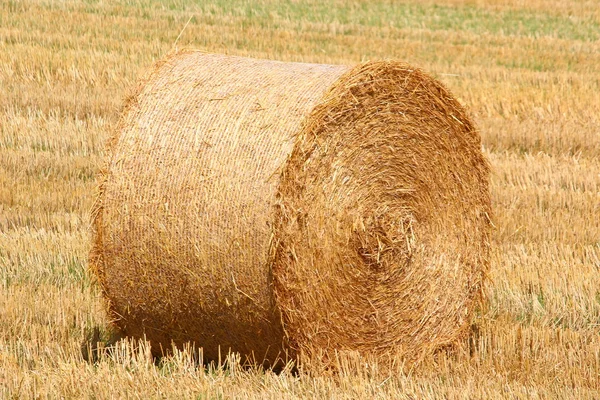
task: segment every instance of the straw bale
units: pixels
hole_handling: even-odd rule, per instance
[[[116,326],[126,335],[149,338],[156,352],[190,341],[202,347],[207,360],[231,350],[270,365],[282,354],[330,357],[332,351],[355,351],[370,355],[400,354],[410,359],[457,340],[468,326],[488,267],[490,212],[487,163],[482,154],[479,134],[456,99],[439,83],[418,69],[399,62],[372,62],[353,67],[279,62],[184,51],[167,57],[144,81],[127,105],[112,145],[94,212],[95,237],[90,263],[97,275]]]

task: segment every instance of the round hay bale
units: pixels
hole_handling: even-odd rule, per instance
[[[399,354],[409,359],[455,341],[467,328],[488,267],[490,222],[489,167],[481,152],[480,137],[462,107],[442,85],[418,69],[399,62],[372,62],[353,67],[279,62],[184,51],[170,56],[156,67],[128,102],[112,145],[94,213],[95,238],[90,263],[98,277],[115,324],[126,335],[149,338],[156,353],[190,341],[202,347],[205,358],[214,359],[231,350],[269,365],[284,354],[328,355],[333,351],[357,351],[366,355]]]

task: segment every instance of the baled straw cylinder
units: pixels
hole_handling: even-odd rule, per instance
[[[127,335],[150,339],[156,352],[190,341],[203,348],[205,358],[214,359],[230,350],[269,364],[284,353],[331,357],[331,350],[356,351],[366,355],[399,354],[411,358],[452,342],[465,333],[488,266],[490,211],[487,163],[481,152],[480,137],[460,105],[441,84],[417,69],[399,62],[372,62],[354,67],[278,62],[192,52],[172,54],[151,73],[128,103],[113,143],[95,210],[95,240],[90,262],[100,282],[116,325]]]

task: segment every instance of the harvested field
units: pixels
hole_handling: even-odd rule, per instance
[[[600,397],[600,219],[600,97],[600,25],[598,1],[472,1],[452,0],[417,2],[358,1],[300,2],[222,0],[196,3],[139,1],[96,2],[72,1],[0,1],[0,335],[0,398],[474,398],[595,399]],[[355,65],[369,60],[398,59],[421,68],[443,83],[467,109],[481,136],[484,155],[490,162],[490,196],[494,213],[490,244],[488,281],[484,288],[485,305],[474,314],[469,336],[423,359],[417,368],[383,372],[372,364],[341,356],[338,376],[264,372],[260,368],[240,369],[241,360],[230,360],[229,368],[198,368],[191,349],[176,350],[155,365],[147,342],[120,341],[114,350],[83,358],[82,344],[103,347],[113,342],[99,284],[87,268],[92,239],[90,218],[98,183],[95,179],[108,154],[104,145],[117,126],[125,97],[153,64],[176,48],[194,47],[208,52],[264,59],[335,65]]]

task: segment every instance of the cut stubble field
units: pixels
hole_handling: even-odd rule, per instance
[[[208,3],[133,1],[105,2],[75,0],[69,1],[0,1],[0,397],[193,398],[600,398],[600,86],[600,1],[441,1],[437,2],[337,1],[220,1]],[[152,63],[176,47],[280,60],[353,65],[362,60],[395,58],[421,67],[445,83],[470,111],[481,133],[485,152],[492,167],[491,187],[494,215],[491,267],[483,304],[474,321],[470,338],[430,357],[414,368],[388,374],[359,360],[342,360],[339,375],[324,376],[244,370],[233,360],[228,368],[198,368],[188,348],[154,364],[146,344],[123,341],[110,353],[102,353],[95,363],[84,360],[81,347],[96,329],[102,342],[110,335],[99,289],[86,268],[91,243],[90,216],[106,140],[115,128],[124,98]]]

